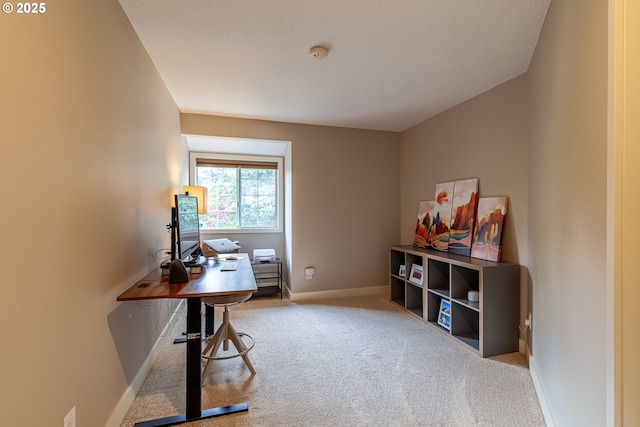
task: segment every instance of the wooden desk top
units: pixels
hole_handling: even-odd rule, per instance
[[[169,284],[169,275],[163,276],[160,268],[155,270],[134,284],[126,291],[116,298],[120,301],[171,298],[187,298],[254,293],[258,290],[248,254],[233,254],[238,257],[238,261],[215,260],[209,259],[208,263],[200,274],[189,274],[190,281],[185,283]],[[226,262],[239,263],[236,271],[220,271],[221,265]]]

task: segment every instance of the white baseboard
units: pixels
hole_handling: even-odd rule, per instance
[[[296,301],[331,298],[338,298],[360,296],[385,295],[389,293],[389,286],[380,286],[378,287],[370,287],[356,288],[337,290],[306,292],[293,293],[290,289],[287,289],[291,301]]]
[[[176,315],[180,310],[185,301],[181,300],[176,309],[172,314],[171,318],[156,341],[149,354],[127,388],[105,424],[105,427],[120,427],[129,409],[142,385],[147,377],[155,362],[166,339],[174,339],[168,336],[168,332],[172,330],[178,319]]]
[[[555,427],[556,423],[550,406],[549,405],[547,397],[542,384],[534,357],[530,353],[528,346],[526,346],[526,353],[528,361],[529,370],[544,417],[547,427]]]

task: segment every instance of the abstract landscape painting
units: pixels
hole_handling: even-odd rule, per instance
[[[497,262],[500,261],[502,249],[501,243],[503,226],[507,211],[508,197],[502,197],[480,198],[478,202],[477,213],[477,223],[471,251],[471,257],[483,259]]]
[[[434,208],[434,201],[420,201],[419,210],[416,225],[413,244],[415,246],[425,248],[431,247],[431,243],[432,239],[435,234],[435,229],[432,225],[432,212]]]
[[[431,247],[438,250],[447,251],[449,244],[449,232],[451,220],[452,205],[454,188],[454,181],[451,182],[436,184],[435,198],[435,202],[432,220],[432,226],[434,229],[433,238],[431,242]]]
[[[448,252],[469,256],[471,252],[472,242],[476,215],[478,192],[478,178],[455,181],[452,208],[451,226],[449,231]]]

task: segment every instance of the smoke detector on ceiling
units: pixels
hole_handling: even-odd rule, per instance
[[[309,56],[314,59],[319,60],[326,58],[328,54],[328,50],[326,47],[317,45],[319,46],[314,46],[310,48],[309,52]]]

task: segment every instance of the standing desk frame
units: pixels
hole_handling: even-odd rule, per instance
[[[133,301],[170,298],[187,300],[186,363],[186,409],[185,413],[169,417],[136,423],[135,427],[153,427],[170,426],[203,419],[240,412],[248,411],[248,402],[203,410],[201,406],[202,332],[201,315],[202,297],[221,296],[254,293],[258,290],[249,259],[248,254],[238,254],[238,268],[234,271],[220,271],[220,262],[209,260],[202,273],[189,275],[189,282],[173,284],[168,283],[169,276],[163,276],[160,267],[137,282],[126,291],[117,297],[117,301]]]

